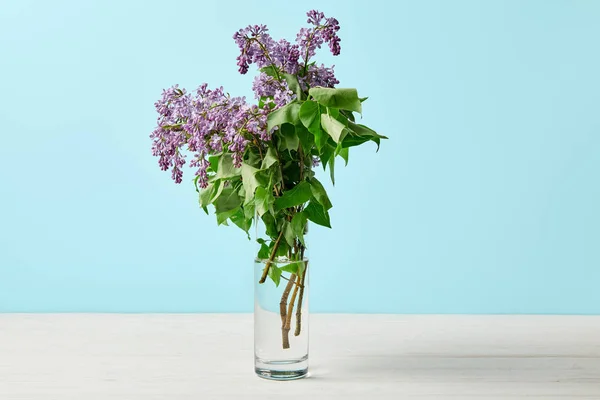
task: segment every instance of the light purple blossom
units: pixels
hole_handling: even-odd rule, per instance
[[[318,167],[320,165],[320,161],[319,157],[315,156],[313,156],[312,159],[312,166],[314,167]]]
[[[340,53],[339,24],[335,18],[326,18],[322,12],[312,10],[307,13],[307,22],[313,26],[301,29],[294,44],[284,39],[273,41],[265,25],[252,25],[238,31],[233,37],[240,51],[237,61],[239,73],[246,74],[253,63],[260,69],[270,67],[269,73],[261,72],[255,78],[252,87],[255,97],[261,101],[260,106],[247,104],[245,97],[230,97],[221,86],[210,90],[207,84],[203,84],[192,94],[176,85],[163,91],[161,99],[154,104],[158,115],[157,126],[151,134],[153,155],[159,158],[158,163],[162,170],[171,170],[173,180],[177,183],[182,182],[183,167],[186,163],[186,152],[193,154],[188,164],[195,169],[199,187],[206,187],[209,181],[207,156],[225,151],[231,152],[235,167],[240,167],[249,144],[262,146],[271,139],[276,127],[267,131],[267,117],[270,112],[295,100],[297,96],[289,88],[283,74],[296,75],[303,91],[316,86],[333,87],[339,83],[334,74],[333,68],[308,62],[325,42],[335,56]],[[318,158],[313,158],[313,164],[319,163]]]
[[[309,66],[306,77],[308,81],[310,87],[320,86],[332,88],[340,82],[337,79],[334,74],[334,66],[328,68],[321,64],[321,66],[313,65]]]
[[[341,50],[340,39],[337,33],[340,29],[339,22],[334,18],[325,18],[324,13],[312,10],[307,13],[307,22],[315,26],[311,28],[302,28],[297,35],[296,41],[300,49],[301,57],[306,61],[314,56],[317,48],[320,48],[324,42],[328,44],[331,52],[335,56],[339,55]]]
[[[275,44],[271,50],[271,59],[276,67],[283,72],[291,74],[295,74],[298,72],[299,66],[298,62],[300,57],[300,52],[298,44],[292,44],[284,39],[282,39]]]
[[[252,89],[255,94],[255,98],[259,99],[262,97],[267,97],[274,96],[277,90],[281,90],[285,84],[285,88],[287,88],[287,83],[279,81],[274,77],[269,76],[265,73],[261,73],[254,78]]]
[[[153,140],[153,155],[159,157],[159,165],[163,171],[172,168],[172,178],[179,184],[182,180],[182,167],[185,163],[185,155],[181,154],[183,149],[195,153],[190,165],[198,168],[196,173],[200,187],[206,187],[208,183],[207,169],[209,165],[206,159],[208,154],[219,152],[227,145],[227,149],[232,152],[236,168],[240,167],[249,140],[243,135],[249,134],[264,138],[269,136],[266,131],[266,119],[268,112],[261,111],[255,106],[249,106],[243,97],[231,97],[225,94],[222,87],[211,90],[204,84],[198,88],[195,96],[191,96],[176,86],[164,91],[161,99],[155,105],[159,115],[157,127],[150,136]]]
[[[269,54],[270,50],[274,47],[275,43],[268,33],[268,28],[264,25],[251,25],[246,28],[242,29],[235,33],[233,37],[241,52],[237,59],[238,61],[239,72],[243,74],[247,73],[250,64],[254,63],[260,68],[273,64],[271,63]]]

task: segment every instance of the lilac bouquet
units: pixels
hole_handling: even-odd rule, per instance
[[[247,233],[255,219],[263,222],[266,229],[266,239],[258,239],[260,246],[258,258],[265,261],[259,282],[264,283],[268,276],[278,285],[284,271],[289,273],[288,282],[296,282],[302,299],[303,278],[306,272],[304,232],[308,221],[330,228],[329,210],[332,205],[322,184],[315,176],[313,168],[321,164],[324,169],[328,167],[333,182],[335,160],[338,155],[348,162],[349,148],[372,140],[378,145],[384,137],[364,125],[356,122],[354,113],[362,114],[362,103],[367,99],[358,97],[356,89],[338,88],[333,68],[317,64],[313,59],[317,50],[326,44],[334,56],[340,55],[339,22],[334,18],[326,18],[323,13],[313,10],[307,13],[309,27],[300,29],[294,43],[281,39],[277,41],[270,36],[266,25],[253,25],[235,32],[233,39],[241,51],[237,59],[238,72],[246,74],[253,63],[259,69],[252,86],[256,99],[252,105],[243,97],[231,97],[222,87],[211,89],[205,83],[192,93],[175,85],[163,91],[161,99],[154,104],[158,113],[158,125],[151,135],[153,155],[159,158],[158,162],[161,170],[170,170],[174,181],[180,184],[187,155],[194,170],[194,183],[199,196],[200,205],[208,214],[208,206],[213,205],[218,224],[233,223]],[[282,257],[290,261],[283,270],[277,263]],[[282,320],[292,313],[283,307]]]

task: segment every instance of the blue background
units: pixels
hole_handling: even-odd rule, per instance
[[[311,308],[323,312],[457,313],[600,313],[600,51],[600,1],[390,1],[330,2],[170,1],[14,1],[1,2],[0,20],[0,312],[251,312],[253,295],[252,260],[255,247],[237,228],[219,227],[199,210],[189,171],[182,185],[175,185],[151,155],[149,134],[156,123],[153,103],[164,88],[176,83],[191,89],[205,82],[251,98],[251,77],[236,73],[237,49],[230,36],[249,23],[267,23],[275,37],[294,38],[308,8],[316,7],[341,21],[342,54],[335,59],[323,50],[321,60],[334,64],[342,86],[356,87],[367,100],[363,121],[389,137],[377,155],[373,145],[351,151],[349,167],[339,168],[336,187],[331,189],[333,231],[313,226],[310,236],[312,267]]]

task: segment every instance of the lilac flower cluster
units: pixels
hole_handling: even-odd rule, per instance
[[[257,99],[268,97],[272,97],[276,109],[288,103],[296,97],[289,88],[286,81],[281,81],[274,77],[270,76],[262,72],[255,77],[252,88]]]
[[[256,98],[267,97],[273,98],[276,108],[293,99],[293,95],[289,94],[287,85],[279,74],[287,73],[294,75],[302,74],[298,77],[304,89],[315,86],[333,87],[340,82],[335,78],[332,67],[309,65],[309,60],[316,54],[316,50],[327,42],[333,55],[340,55],[340,39],[337,34],[339,28],[339,22],[334,18],[326,18],[322,12],[312,10],[307,13],[307,22],[314,26],[310,28],[302,28],[298,34],[295,45],[283,39],[277,42],[269,35],[267,27],[263,25],[252,25],[238,31],[233,37],[240,50],[240,54],[237,59],[240,73],[247,74],[250,64],[255,64],[260,68],[272,66],[276,68],[277,76],[272,76],[262,73],[254,80],[253,88]]]
[[[334,74],[334,66],[329,68],[321,64],[321,66],[312,65],[308,67],[307,72],[306,78],[310,87],[314,87],[319,86],[324,87],[328,87],[332,88],[339,83]]]
[[[250,64],[255,64],[259,69],[270,67],[269,73],[261,72],[254,80],[252,88],[257,99],[262,99],[261,106],[249,105],[243,97],[231,97],[223,91],[222,87],[211,90],[203,83],[193,95],[176,86],[163,90],[161,99],[154,104],[159,115],[157,126],[150,136],[153,141],[152,149],[153,155],[159,157],[159,165],[162,170],[171,169],[174,181],[179,184],[182,180],[182,167],[186,164],[184,149],[195,154],[189,165],[195,168],[199,186],[204,187],[208,185],[208,155],[226,151],[232,152],[235,166],[240,167],[249,142],[271,141],[271,132],[267,132],[267,115],[274,110],[287,104],[296,98],[296,94],[291,91],[283,74],[296,75],[303,91],[315,86],[332,87],[339,83],[334,74],[333,67],[318,66],[308,61],[315,55],[316,49],[327,43],[334,56],[340,54],[339,23],[335,18],[326,18],[323,13],[311,9],[307,14],[311,28],[301,29],[294,44],[284,39],[273,41],[265,25],[252,25],[238,31],[233,37],[240,50],[237,60],[238,69],[241,74],[247,74]]]
[[[209,164],[206,159],[207,155],[217,153],[225,149],[232,152],[235,166],[240,168],[249,138],[255,136],[265,141],[270,139],[266,127],[267,112],[255,105],[251,106],[247,104],[244,97],[231,97],[225,94],[222,87],[212,90],[208,89],[207,84],[203,84],[198,89],[194,97],[176,86],[163,91],[162,99],[154,104],[158,113],[158,126],[150,136],[153,140],[153,155],[159,157],[159,164],[162,170],[172,169],[172,178],[179,184],[182,180],[182,168],[185,163],[185,156],[180,152],[184,149],[195,153],[190,165],[197,168],[198,183],[202,187],[206,187],[208,183],[207,169]]]
[[[314,10],[307,12],[308,17],[307,22],[315,26],[311,28],[302,28],[297,36],[297,42],[301,48],[302,56],[306,62],[315,55],[317,48],[321,48],[323,43],[327,43],[333,55],[336,56],[340,54],[341,49],[339,36],[337,34],[340,28],[339,23],[335,18],[325,18],[324,13]]]

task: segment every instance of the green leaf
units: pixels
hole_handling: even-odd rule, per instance
[[[314,196],[315,200],[319,202],[323,206],[326,211],[332,208],[332,205],[329,199],[325,189],[319,180],[313,177],[310,181],[312,195]]]
[[[237,226],[241,229],[248,234],[250,228],[252,225],[252,219],[247,219],[245,215],[244,211],[240,206],[234,214],[229,217],[230,220]],[[250,236],[248,235],[248,239],[250,239]]]
[[[260,168],[261,167],[262,159],[262,155],[258,148],[254,146],[248,146],[245,154],[245,158],[243,162],[251,166],[256,168]]]
[[[278,75],[278,69],[272,64],[270,65],[262,68],[259,70],[269,76],[273,77],[277,77]]]
[[[288,88],[295,93],[298,100],[302,100],[303,95],[301,87],[296,76],[291,74],[285,73],[283,75],[288,85]]]
[[[305,154],[309,154],[313,146],[315,138],[313,134],[309,132],[307,128],[302,124],[295,124],[295,131],[299,139],[300,144],[302,145],[302,149],[304,150]]]
[[[234,215],[239,212],[241,212],[241,208],[239,206],[233,209],[221,212],[216,212],[217,221],[218,225],[220,225],[224,223],[230,218]]]
[[[270,269],[269,267],[268,275],[273,281],[277,287],[279,286],[280,282],[281,273],[281,269],[274,264],[271,264]]]
[[[315,223],[326,227],[331,228],[329,215],[327,211],[323,206],[316,201],[311,200],[307,207],[303,211],[306,215],[309,220]]]
[[[264,239],[260,238],[256,240],[261,246],[259,251],[257,257],[262,260],[266,260],[269,258],[270,254],[270,250]]]
[[[214,195],[215,190],[215,186],[213,183],[209,183],[207,187],[205,188],[200,190],[199,199],[199,203],[201,207],[206,207],[210,204],[212,203],[213,193]]]
[[[215,208],[217,213],[224,213],[233,210],[241,205],[241,200],[236,190],[234,190],[231,186],[223,189],[221,194],[214,202]]]
[[[244,214],[246,219],[251,220],[256,216],[255,204],[252,200],[250,203],[246,204],[243,205]]]
[[[306,228],[307,218],[306,214],[303,212],[299,212],[294,215],[290,224],[293,233],[299,240],[303,245],[306,245],[304,241],[304,233]]]
[[[217,172],[218,168],[218,164],[221,156],[221,154],[217,155],[208,156],[209,166],[208,170],[211,172]]]
[[[308,201],[311,197],[311,189],[310,184],[306,181],[302,181],[293,188],[289,190],[284,192],[282,196],[276,199],[274,203],[276,211],[287,208],[293,207],[298,205],[303,204]]]
[[[352,88],[335,88],[314,87],[309,90],[309,95],[313,97],[316,101],[325,106],[362,113],[361,103],[356,90]]]
[[[320,115],[321,113],[319,104],[316,101],[308,100],[303,102],[300,108],[299,113],[299,118],[302,123],[305,127],[311,131],[311,129],[315,129],[320,127]]]
[[[271,213],[264,213],[261,217],[262,220],[265,226],[265,230],[267,235],[272,238],[276,238],[279,234],[277,227],[277,222]]]
[[[261,217],[266,213],[270,211],[273,203],[274,199],[272,192],[268,190],[261,186],[258,186],[256,190],[254,197],[254,203],[257,214]]]
[[[347,148],[355,146],[358,146],[366,142],[373,140],[371,137],[364,136],[360,136],[356,135],[351,132],[345,136],[342,142],[342,147]]]
[[[340,113],[342,115],[347,119],[354,122],[355,120],[354,114],[350,111],[345,110],[341,110]]]
[[[210,200],[211,204],[212,203],[221,195],[223,190],[225,186],[225,181],[220,180],[215,184],[216,189],[213,194],[212,198]]]
[[[381,139],[388,139],[388,137],[379,134],[370,128],[366,126],[361,124],[357,124],[349,120],[348,129],[360,136],[370,136],[377,137]]]
[[[333,185],[335,185],[335,155],[332,155],[332,156],[329,162],[330,176],[331,180]]]
[[[203,189],[200,189],[200,207],[205,208],[210,204],[212,204],[221,194],[225,185],[224,181],[219,180],[219,181],[213,183],[209,183],[207,187]]]
[[[349,121],[348,128],[350,135],[347,135],[343,142],[343,147],[347,147],[356,146],[370,140],[377,144],[377,150],[379,150],[380,140],[383,139],[388,139],[386,136],[380,135],[373,130],[363,125],[359,124]]]
[[[346,126],[342,123],[333,117],[327,114],[321,114],[321,124],[323,128],[333,139],[337,144],[341,141],[346,133]]]
[[[289,123],[294,124],[298,117],[300,106],[299,102],[292,102],[268,114],[267,119],[267,129],[269,132],[276,126],[278,126],[284,123]]]
[[[256,188],[260,186],[260,184],[256,177],[256,173],[260,170],[242,162],[241,170],[242,180],[243,186],[245,190],[245,197],[244,204],[247,204],[253,199]]]
[[[281,241],[279,246],[276,252],[276,257],[287,257],[290,249],[286,241]]]
[[[327,165],[334,155],[336,149],[337,148],[330,143],[327,143],[322,149],[321,151],[320,158],[322,162],[323,169],[325,170]]]
[[[241,173],[240,169],[235,167],[233,163],[232,154],[230,153],[226,153],[219,157],[218,168],[216,176],[217,179],[228,179],[240,175]]]
[[[283,271],[291,273],[298,275],[302,275],[305,265],[304,261],[294,261],[279,268]]]
[[[327,137],[321,127],[321,106],[316,102],[307,99],[302,105],[299,112],[299,117],[301,122],[308,130],[308,131],[314,135],[314,140],[316,147],[320,150],[324,146],[327,141]]]
[[[288,124],[290,123],[282,124],[280,131],[281,141],[281,146],[291,154],[292,149],[294,151],[298,150],[300,143],[299,137],[296,133],[294,125]]]
[[[261,170],[265,170],[269,168],[273,165],[278,162],[278,157],[276,151],[273,147],[269,146],[265,155],[261,166]]]
[[[346,166],[348,165],[349,155],[349,149],[346,147],[344,147],[340,146],[339,149],[338,154],[345,160],[345,164]],[[341,146],[341,143],[340,144]]]
[[[293,231],[291,224],[286,222],[284,229],[284,237],[289,246],[292,247],[294,246],[296,237]]]

